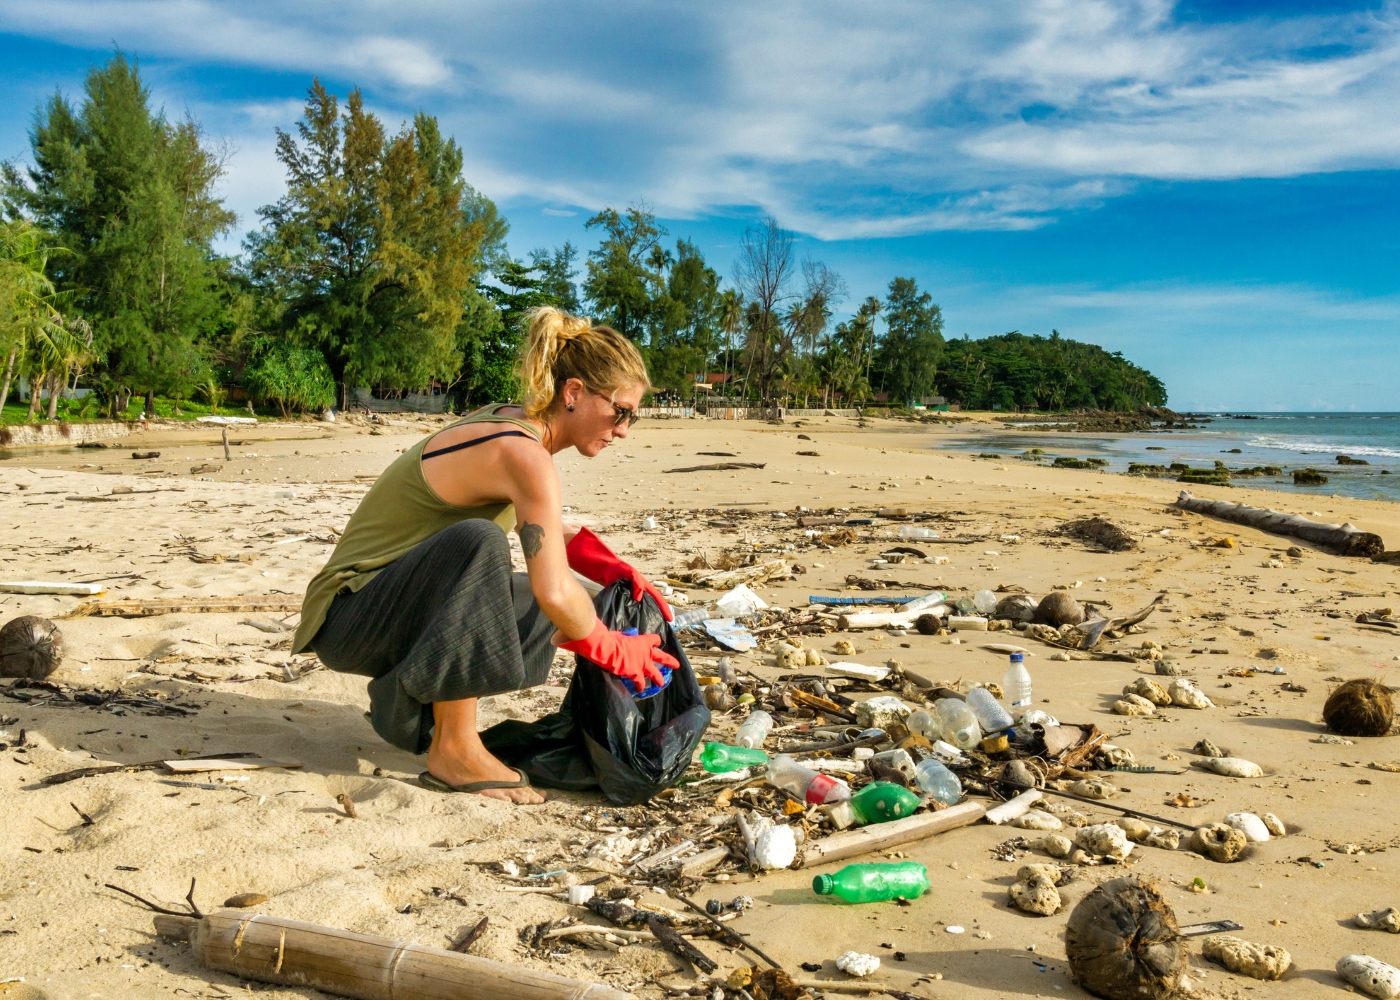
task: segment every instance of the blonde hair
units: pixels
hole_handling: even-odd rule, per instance
[[[539,417],[553,406],[564,383],[573,378],[579,378],[589,390],[608,395],[631,384],[640,384],[648,391],[651,387],[643,358],[632,342],[609,326],[593,324],[591,320],[576,316],[554,307],[537,307],[526,314],[526,337],[517,367],[517,374],[521,384],[523,405],[528,416]]]

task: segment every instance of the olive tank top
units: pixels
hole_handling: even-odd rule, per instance
[[[383,472],[357,506],[328,561],[310,581],[302,605],[302,617],[293,639],[292,652],[301,652],[311,644],[337,594],[358,591],[370,582],[378,572],[436,533],[460,521],[473,518],[491,520],[506,532],[515,526],[514,504],[502,503],[470,507],[454,506],[443,501],[425,481],[421,463],[426,458],[467,447],[498,435],[491,435],[423,455],[425,446],[433,435],[429,435],[405,451]],[[509,404],[491,404],[453,423],[449,428],[474,423],[504,423],[523,428],[533,440],[540,441],[538,430],[523,420],[498,415],[498,411]],[[505,431],[512,436],[520,435],[520,431]]]

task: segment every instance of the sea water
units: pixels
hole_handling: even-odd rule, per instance
[[[1271,413],[1192,416],[1197,429],[1116,435],[1100,433],[1027,432],[1017,431],[950,435],[935,446],[979,453],[998,453],[1003,461],[1017,459],[1033,447],[1045,451],[1039,464],[1050,465],[1056,456],[1106,459],[1105,472],[1125,473],[1130,463],[1164,465],[1180,462],[1195,468],[1212,469],[1217,459],[1232,469],[1266,466],[1282,467],[1282,475],[1235,479],[1236,486],[1278,490],[1327,498],[1331,496],[1400,500],[1400,413]],[[1293,470],[1314,467],[1329,477],[1327,485],[1308,487],[1292,485]],[[1337,465],[1337,455],[1368,461],[1368,465]]]

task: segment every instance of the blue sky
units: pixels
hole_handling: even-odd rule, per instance
[[[984,0],[974,3],[663,3],[289,2],[176,0],[0,0],[0,158],[23,158],[32,108],[56,88],[77,94],[84,71],[118,45],[138,57],[156,98],[172,114],[191,113],[231,149],[224,193],[245,231],[282,189],[272,129],[293,125],[313,75],[342,95],[354,84],[390,124],[426,108],[466,147],[468,178],[510,218],[513,253],[570,240],[586,248],[595,241],[583,224],[599,207],[646,201],[675,235],[695,238],[721,273],[729,274],[742,230],[768,212],[801,236],[802,250],[845,276],[853,302],[881,291],[893,275],[912,276],[942,304],[948,335],[1059,331],[1122,352],[1164,378],[1177,409],[1400,410],[1393,376],[1400,364],[1400,4],[1194,0]]]

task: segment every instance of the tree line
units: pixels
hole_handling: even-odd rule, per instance
[[[745,232],[729,285],[692,241],[671,236],[644,205],[602,210],[586,223],[600,241],[585,257],[570,242],[516,259],[507,251],[508,221],[463,175],[463,149],[424,111],[391,131],[353,89],[343,102],[315,80],[293,130],[277,130],[276,155],[287,177],[284,196],[261,209],[237,256],[214,249],[238,222],[216,194],[230,152],[188,117],[174,121],[152,105],[137,64],[118,51],[106,65],[89,70],[80,102],[57,93],[36,110],[30,135],[32,165],[4,164],[0,237],[0,408],[19,377],[48,394],[47,418],[54,419],[65,389],[91,388],[82,412],[122,415],[136,397],[154,414],[157,396],[218,407],[232,388],[285,413],[349,405],[353,387],[370,386],[382,395],[447,390],[468,406],[515,396],[513,365],[525,311],[549,303],[609,323],[640,346],[661,396],[691,399],[704,388],[726,399],[826,406],[884,399],[903,406],[939,393],[969,405],[1129,408],[1166,402],[1161,382],[1116,355],[1057,337],[944,341],[941,310],[911,277],[891,280],[884,298],[866,297],[842,323],[831,320],[848,293],[841,277],[818,260],[798,257],[796,237],[769,218]],[[34,391],[28,415],[37,417],[41,392]]]

